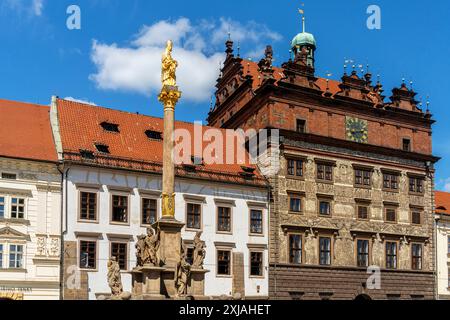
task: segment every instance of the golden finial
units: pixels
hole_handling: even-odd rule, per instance
[[[298,11],[300,14],[301,16],[302,14],[302,30],[303,34],[305,31],[306,33],[305,20],[304,10],[299,8]],[[301,6],[304,7],[304,5],[302,2]]]

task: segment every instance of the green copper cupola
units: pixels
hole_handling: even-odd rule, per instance
[[[304,14],[303,10],[299,10],[302,15],[302,32],[296,35],[293,39],[291,43],[292,52],[294,53],[295,60],[298,60],[303,53],[306,57],[306,64],[310,67],[314,68],[315,56],[315,52],[317,45],[314,35],[310,33],[306,32],[306,23]]]

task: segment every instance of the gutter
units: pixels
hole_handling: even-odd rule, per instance
[[[70,168],[64,169],[63,163],[61,163],[56,167],[61,174],[61,202],[60,209],[61,207],[60,226],[61,231],[60,244],[60,300],[64,300],[64,280],[65,282],[64,273],[64,268],[65,250],[64,237],[67,233],[67,206],[68,202],[67,198],[67,179]]]

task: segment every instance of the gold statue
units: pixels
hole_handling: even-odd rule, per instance
[[[172,58],[173,41],[169,40],[168,39],[165,53],[163,54],[162,61],[162,72],[161,77],[163,88],[166,86],[171,86],[175,87],[176,85],[176,69],[178,66],[178,62]]]

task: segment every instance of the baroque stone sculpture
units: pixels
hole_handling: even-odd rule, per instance
[[[200,238],[202,233],[201,231],[197,232],[194,241],[193,264],[193,268],[203,269],[204,260],[206,255],[205,245],[201,238]]]
[[[181,251],[180,260],[178,264],[177,265],[175,275],[175,286],[177,290],[177,296],[179,297],[186,296],[187,294],[187,287],[189,280],[190,276],[191,266],[187,261],[187,251],[184,244],[182,242],[181,247]]]
[[[151,265],[156,266],[160,265],[159,249],[160,243],[160,234],[159,227],[156,231],[152,226],[147,229],[147,235],[142,235],[138,237],[138,240],[135,246],[136,250],[137,266]]]
[[[123,292],[123,288],[121,280],[120,268],[119,264],[116,259],[116,257],[112,257],[108,262],[107,264],[108,272],[107,274],[108,284],[111,289],[111,293],[113,298],[115,297],[119,297],[121,296]]]

